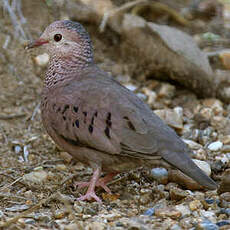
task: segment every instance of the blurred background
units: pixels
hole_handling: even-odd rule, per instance
[[[230,65],[230,0],[224,0],[61,0],[0,0],[0,197],[2,201],[0,205],[0,227],[10,229],[90,229],[94,230],[113,229],[175,229],[230,229]],[[178,133],[194,152],[194,157],[207,173],[220,184],[219,190],[212,192],[199,191],[199,185],[176,170],[153,169],[149,172],[145,170],[139,170],[118,176],[111,186],[114,195],[108,195],[98,191],[104,202],[102,206],[95,203],[87,203],[75,201],[81,191],[72,186],[74,180],[87,180],[91,174],[91,169],[73,160],[71,156],[56,147],[42,127],[40,115],[40,99],[44,75],[49,59],[48,54],[43,49],[24,50],[27,43],[39,36],[51,22],[63,19],[67,19],[80,22],[85,26],[91,37],[93,43],[96,63],[120,82],[135,93],[143,100],[170,126]]]

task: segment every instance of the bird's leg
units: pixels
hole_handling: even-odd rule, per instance
[[[96,187],[102,187],[107,193],[111,194],[111,192],[107,185],[106,184],[111,181],[114,176],[118,174],[117,172],[113,172],[108,174],[104,177],[99,179],[98,180],[96,183]],[[81,188],[86,187],[90,185],[90,182],[76,182],[75,185],[79,187],[77,188]]]
[[[102,202],[100,198],[95,194],[95,190],[96,184],[99,178],[101,173],[101,169],[99,168],[97,168],[94,172],[92,177],[90,181],[89,183],[88,181],[88,189],[85,195],[82,196],[77,199],[80,200],[88,200],[95,199],[96,201],[101,203]]]

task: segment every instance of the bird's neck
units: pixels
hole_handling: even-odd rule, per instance
[[[81,56],[77,57],[61,58],[55,56],[50,59],[50,60],[47,72],[46,73],[44,84],[44,87],[48,88],[53,87],[59,83],[69,79],[76,76],[77,77],[82,70],[87,67],[93,63],[93,59],[87,59]]]

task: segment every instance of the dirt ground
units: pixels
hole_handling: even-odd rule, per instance
[[[117,229],[141,230],[148,229],[230,229],[230,194],[227,190],[219,194],[215,191],[191,190],[174,182],[161,184],[152,178],[150,170],[142,169],[116,176],[110,187],[114,195],[110,196],[98,189],[97,194],[103,199],[103,205],[95,202],[79,202],[76,198],[85,191],[74,188],[74,181],[86,181],[90,178],[92,170],[71,158],[68,154],[57,148],[42,126],[39,106],[44,74],[46,67],[37,65],[34,57],[45,52],[40,49],[27,52],[24,48],[25,39],[16,33],[8,12],[1,7],[0,12],[0,170],[0,229],[86,229],[90,230]],[[212,142],[220,141],[229,147],[229,116],[230,108],[228,103],[224,103],[216,99],[200,99],[191,91],[175,84],[158,81],[153,79],[141,82],[133,79],[125,63],[120,59],[120,51],[116,47],[122,37],[111,32],[109,28],[105,31],[106,35],[98,32],[98,27],[92,24],[83,23],[91,35],[95,50],[95,60],[103,70],[112,72],[118,80],[137,87],[136,93],[146,101],[154,109],[172,109],[179,106],[183,109],[183,128],[175,130],[185,139],[195,140],[199,145],[195,158],[206,161],[211,165],[213,179],[220,183],[223,172],[230,168],[229,149],[212,152],[206,148]],[[48,24],[58,17],[53,14],[44,2],[35,0],[33,9],[27,5],[27,1],[22,1],[22,12],[27,21],[27,38],[36,38]],[[215,119],[203,119],[200,112],[205,104],[209,106],[215,115]],[[155,92],[157,99],[154,105],[147,94],[145,88]],[[198,130],[206,130],[210,130],[210,134],[201,133],[199,137],[194,133]],[[172,96],[168,92],[162,94],[164,87],[172,90]],[[205,123],[206,129],[199,127]],[[9,41],[5,49],[7,38]]]

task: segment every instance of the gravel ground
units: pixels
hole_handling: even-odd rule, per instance
[[[125,67],[114,63],[106,54],[114,51],[111,46],[107,49],[108,44],[101,42],[99,38],[91,34],[95,48],[96,61],[103,69],[111,71],[119,81],[148,103],[151,108],[175,130],[194,151],[194,156],[201,168],[209,174],[220,186],[218,191],[205,191],[196,183],[176,170],[166,170],[159,168],[150,170],[141,168],[134,171],[116,176],[110,186],[113,195],[109,195],[98,189],[97,193],[103,200],[103,205],[95,202],[79,202],[76,198],[85,191],[75,188],[74,181],[87,180],[91,177],[92,170],[78,162],[74,161],[71,156],[56,147],[42,127],[39,106],[40,96],[42,88],[42,77],[46,64],[46,56],[38,57],[43,51],[26,52],[23,47],[23,42],[18,39],[11,40],[7,49],[1,48],[0,59],[0,191],[1,202],[0,207],[0,229],[63,229],[67,230],[78,229],[98,230],[111,229],[122,230],[169,229],[173,230],[188,229],[206,230],[225,229],[230,229],[230,120],[229,116],[230,106],[214,98],[199,99],[196,95],[189,91],[169,83],[150,80],[143,82],[135,82],[127,72],[123,74],[118,72]],[[2,48],[9,32],[10,36],[13,30],[8,17],[5,17],[3,22],[5,27],[0,34],[3,38],[0,42]]]

